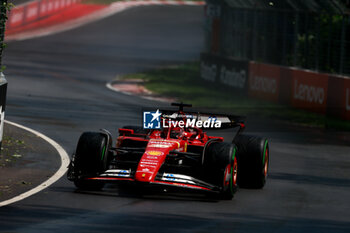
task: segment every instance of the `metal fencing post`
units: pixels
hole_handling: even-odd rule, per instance
[[[327,36],[328,34],[327,41],[327,54],[326,67],[327,71],[330,71],[331,63],[331,45],[332,41],[331,38],[332,28],[332,24],[330,23],[332,19],[332,16],[330,15],[328,15],[327,21],[328,25],[328,29]]]
[[[346,18],[344,14],[342,16],[342,22],[341,39],[340,55],[339,66],[339,73],[342,74],[343,74],[344,66],[345,48],[345,41],[346,35],[345,37],[346,31]]]
[[[287,25],[288,13],[286,12],[283,17],[283,31],[281,36],[280,36],[282,39],[282,53],[281,57],[282,65],[286,65],[288,63],[287,60],[287,55],[286,57],[287,51],[287,46],[288,36]]]
[[[255,7],[253,11],[254,17],[253,21],[252,36],[252,45],[251,60],[255,61],[256,59],[256,54],[257,44],[256,46],[257,38],[257,17],[258,11]]]
[[[304,37],[305,35],[304,51],[305,63],[303,68],[311,69],[309,63],[310,57],[310,53],[309,36],[309,14],[310,13],[306,12],[304,14],[305,19],[304,22]]]
[[[315,70],[318,71],[319,69],[319,60],[320,60],[319,56],[320,38],[321,37],[320,34],[320,23],[321,25],[320,13],[317,18],[316,33],[315,40],[316,38],[316,45],[314,59],[315,66]]]
[[[297,66],[298,50],[298,41],[299,25],[299,14],[297,11],[295,14],[295,19],[294,36],[294,49],[293,66],[297,67],[295,66]]]
[[[246,8],[243,12],[243,25],[242,29],[243,33],[243,44],[242,46],[243,50],[242,52],[243,56],[241,57],[245,60],[248,59],[248,45],[249,47],[248,40],[250,38],[247,38],[248,34],[247,32],[247,28],[249,28],[248,23],[248,18],[247,13],[248,15],[248,11]]]

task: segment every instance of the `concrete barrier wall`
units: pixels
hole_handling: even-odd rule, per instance
[[[292,90],[291,100],[291,104],[293,107],[300,108],[316,112],[325,114],[327,109],[328,85],[328,80],[329,78],[327,74],[322,74],[308,71],[298,70],[292,70],[292,76],[291,74],[292,82],[291,86]]]
[[[249,61],[238,61],[233,59],[210,55],[211,54],[201,54],[201,77],[206,80],[220,83],[237,89],[239,85],[233,85],[239,83],[237,80],[244,80],[244,85],[240,90],[250,97],[257,98],[283,104],[287,104],[294,107],[318,113],[325,114],[343,119],[350,120],[350,78],[321,73],[305,70],[301,70],[290,67],[285,67]],[[244,75],[239,76],[239,74],[245,74],[245,79],[236,77],[244,77]]]
[[[347,78],[344,82],[345,86],[344,84],[343,93],[343,97],[344,101],[342,101],[342,103],[343,107],[340,109],[344,109],[342,113],[344,119],[350,120],[350,80],[348,79]]]
[[[348,77],[334,76],[330,76],[329,78],[328,89],[329,95],[328,93],[327,106],[327,114],[332,116],[339,117],[343,119],[350,120],[350,80]]]
[[[275,102],[279,102],[280,90],[280,83],[281,69],[279,66],[269,65],[262,64],[253,62],[249,62],[249,75],[248,96],[268,100]]]
[[[66,8],[76,4],[82,0],[36,0],[17,6],[11,10],[8,16],[8,19],[6,27],[7,30],[12,30],[21,27],[57,13]]]
[[[208,81],[219,83],[226,85],[233,88],[239,92],[246,92],[248,87],[249,65],[248,61],[240,61],[232,59],[215,56],[208,54],[203,53],[201,56],[200,70],[202,78]]]

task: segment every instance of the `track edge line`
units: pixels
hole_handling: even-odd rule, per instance
[[[37,131],[22,125],[7,120],[3,121],[6,123],[25,130],[41,138],[46,141],[55,148],[59,155],[61,159],[61,165],[57,171],[48,179],[32,189],[7,200],[0,202],[0,207],[2,207],[20,201],[33,195],[43,190],[51,185],[57,181],[65,174],[68,169],[70,159],[66,151],[56,142],[52,139]]]

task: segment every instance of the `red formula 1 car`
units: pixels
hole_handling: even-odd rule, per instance
[[[131,182],[137,184],[172,187],[183,189],[188,189],[206,191],[223,199],[231,199],[236,191],[238,186],[250,188],[263,188],[266,182],[269,160],[269,148],[267,139],[258,137],[241,134],[245,126],[240,117],[220,114],[206,114],[184,111],[183,108],[192,105],[172,103],[180,109],[176,111],[163,110],[160,118],[163,123],[163,127],[158,129],[147,129],[135,126],[126,126],[119,129],[119,136],[116,141],[116,146],[112,148],[112,135],[104,129],[100,132],[86,132],[81,135],[68,170],[68,179],[81,189],[91,190],[102,189],[106,182]],[[207,126],[213,126],[220,122],[220,128],[231,128],[238,127],[238,131],[231,142],[225,142],[223,137],[208,136],[201,126],[207,122]]]

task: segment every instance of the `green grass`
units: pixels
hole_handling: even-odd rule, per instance
[[[4,167],[15,162],[23,156],[19,154],[21,150],[25,148],[25,142],[20,140],[18,140],[8,136],[4,136],[3,138],[1,151],[0,158],[0,167]]]
[[[336,129],[350,130],[350,122],[341,120],[335,118],[329,117],[279,104],[277,104],[261,100],[252,99],[238,93],[234,90],[215,83],[205,81],[199,77],[199,63],[195,62],[182,65],[161,69],[140,73],[125,75],[121,79],[141,79],[146,81],[146,88],[157,94],[164,96],[176,98],[180,101],[187,103],[191,103],[196,107],[210,108],[235,114],[248,115],[252,115],[259,114],[260,116],[311,126]]]

